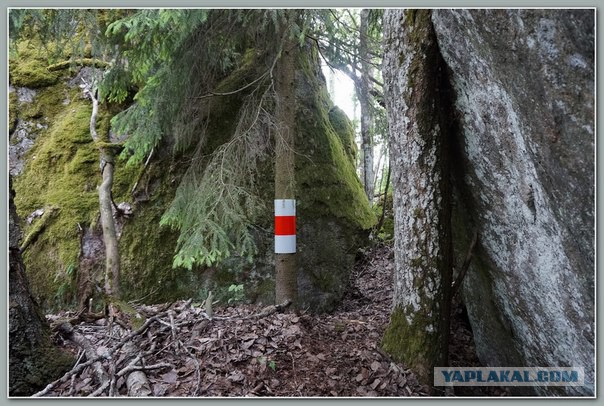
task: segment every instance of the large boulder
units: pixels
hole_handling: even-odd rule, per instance
[[[82,97],[76,76],[82,69],[57,73],[52,81],[36,82],[36,91],[26,89],[30,83],[20,78],[29,78],[30,54],[22,54],[11,62],[11,83],[14,87],[10,110],[14,124],[11,134],[11,170],[15,175],[16,203],[21,217],[32,219],[25,224],[25,237],[31,236],[24,257],[34,295],[45,308],[80,302],[98,290],[103,280],[102,236],[98,224],[98,198],[96,187],[100,181],[98,151],[89,135],[90,101]],[[316,52],[309,46],[300,59],[296,77],[297,94],[296,171],[298,210],[298,277],[300,306],[321,311],[331,310],[344,293],[358,248],[375,219],[354,168],[354,136],[349,120],[329,99]],[[209,289],[225,303],[229,297],[229,286],[242,284],[250,301],[269,302],[274,298],[274,263],[272,227],[273,165],[272,156],[260,165],[259,189],[267,211],[258,219],[256,241],[259,253],[251,264],[233,257],[217,268],[172,269],[178,233],[159,225],[160,219],[173,200],[177,189],[191,162],[191,150],[173,155],[169,139],[154,151],[147,165],[128,166],[121,159],[117,164],[113,192],[115,203],[128,202],[134,212],[127,218],[121,218],[118,227],[122,265],[122,291],[126,299],[144,298],[148,302],[185,298],[204,299]],[[204,154],[208,154],[232,134],[243,96],[236,93],[213,104]],[[232,91],[257,78],[263,67],[250,58],[219,85],[220,91]],[[110,114],[101,110],[100,131],[108,131]],[[35,65],[46,63],[40,58]]]
[[[594,395],[594,322],[594,142],[594,38],[595,14],[593,10],[569,10],[434,10],[432,18],[442,55],[449,69],[450,81],[455,91],[459,130],[456,172],[457,203],[454,209],[454,239],[459,257],[463,254],[474,229],[478,230],[479,242],[474,259],[465,279],[463,293],[481,361],[488,366],[519,366],[584,367],[586,375],[585,387],[535,388],[538,394]]]

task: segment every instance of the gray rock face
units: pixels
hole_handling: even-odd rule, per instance
[[[38,130],[46,127],[43,123],[25,120],[17,120],[16,125],[13,131],[10,135],[9,154],[9,170],[11,175],[15,176],[19,175],[23,171],[25,164],[24,156],[33,147]],[[9,92],[16,92],[18,103],[32,103],[37,95],[37,90],[23,87],[14,88],[10,85]]]
[[[34,129],[36,124],[31,121],[22,120],[18,120],[15,131],[11,134],[9,148],[9,165],[10,175],[17,176],[23,172],[25,166],[25,162],[24,158],[26,153],[32,148],[35,142],[36,135],[37,135]]]
[[[585,368],[586,387],[536,388],[537,394],[594,395],[594,224],[594,35],[595,15],[593,10],[436,10],[432,18],[443,58],[450,69],[450,80],[456,93],[456,108],[459,114],[458,167],[464,168],[458,177],[457,234],[454,241],[466,241],[471,228],[477,227],[480,237],[476,256],[464,282],[464,295],[475,336],[478,354],[483,363],[492,366],[576,366]],[[458,256],[464,249],[463,244],[457,244]]]

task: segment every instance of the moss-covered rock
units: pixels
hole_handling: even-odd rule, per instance
[[[19,221],[13,201],[14,194],[11,182],[9,189],[9,260],[8,312],[9,354],[9,368],[8,391],[10,396],[28,396],[43,388],[48,382],[58,378],[72,366],[74,361],[73,355],[56,347],[52,344],[49,327],[30,293],[21,254],[19,247],[21,232],[19,226]]]
[[[355,139],[354,129],[351,122],[344,111],[337,106],[333,106],[329,111],[329,119],[332,126],[336,133],[340,138],[346,152],[354,164],[358,152],[358,148]]]
[[[98,155],[89,133],[90,105],[75,95],[70,103],[52,118],[48,130],[40,132],[34,147],[29,153],[25,170],[22,175],[15,179],[16,203],[20,217],[25,218],[36,209],[52,206],[58,210],[58,214],[48,221],[44,231],[25,253],[25,259],[33,293],[41,303],[48,305],[54,302],[51,292],[59,292],[62,284],[72,280],[67,271],[77,268],[80,249],[80,232],[83,227],[95,221],[98,204],[98,197],[96,191],[96,183],[98,176]],[[62,93],[61,84],[52,88],[45,89],[45,93]],[[38,218],[25,230],[26,234],[29,227],[36,227],[36,221],[43,221]],[[45,104],[41,101],[36,106],[44,111]]]
[[[343,295],[357,248],[375,220],[356,174],[353,161],[353,130],[345,114],[332,107],[315,55],[308,53],[302,57],[297,75],[296,192],[298,201],[299,247],[298,262],[301,305],[328,311]],[[274,263],[272,226],[273,164],[271,158],[260,164],[259,191],[267,209],[257,220],[256,238],[258,253],[252,263],[234,256],[215,268],[177,269],[172,268],[178,233],[159,225],[162,216],[172,201],[190,162],[190,152],[172,154],[173,147],[167,139],[155,152],[147,167],[126,165],[121,161],[117,161],[113,193],[115,202],[128,201],[133,205],[133,214],[120,225],[120,252],[122,263],[122,291],[125,299],[142,298],[150,302],[190,297],[203,300],[210,289],[226,303],[229,297],[228,286],[243,284],[248,300],[270,302],[274,295]],[[98,216],[98,148],[89,135],[90,103],[66,85],[58,84],[41,89],[34,103],[24,107],[24,115],[44,118],[51,111],[48,130],[41,131],[35,146],[30,153],[25,171],[16,181],[19,211],[25,217],[35,209],[50,205],[57,208],[56,218],[48,221],[45,230],[29,248],[26,257],[36,295],[47,306],[54,304],[53,295],[68,286],[75,287],[73,272],[78,269],[78,259],[92,260],[81,253],[84,230],[93,229]],[[237,123],[233,118],[241,107],[244,93],[226,97],[218,97],[210,101],[211,118],[206,129],[204,153],[209,154],[230,137]],[[229,92],[258,77],[261,66],[253,62],[261,56],[248,52],[243,65],[222,81],[216,92]],[[107,132],[109,115],[99,117],[97,131]],[[46,104],[52,94],[56,101],[52,108]],[[69,95],[69,104],[63,104],[65,94]]]
[[[328,311],[343,295],[354,260],[356,249],[366,232],[375,222],[375,217],[369,206],[354,168],[351,144],[354,138],[352,127],[344,112],[338,112],[328,97],[323,80],[312,54],[308,52],[300,62],[301,69],[297,71],[296,176],[298,209],[298,279],[301,306]],[[274,296],[274,263],[272,227],[273,171],[272,158],[259,165],[262,183],[258,188],[267,209],[256,220],[259,227],[255,238],[258,252],[252,264],[236,256],[215,267],[190,271],[171,269],[177,234],[158,227],[159,219],[169,204],[184,173],[186,157],[181,158],[183,163],[169,162],[173,157],[157,158],[156,169],[151,169],[144,178],[150,186],[147,201],[139,203],[136,215],[125,227],[121,243],[124,273],[128,286],[140,295],[162,286],[153,296],[155,300],[182,297],[204,298],[209,289],[224,303],[229,299],[228,286],[242,284],[249,300],[266,303],[272,301]],[[222,97],[213,100],[210,122],[206,131],[207,143],[203,151],[210,153],[227,140],[234,130],[236,122],[233,117],[242,105],[244,93],[236,96]],[[248,51],[245,63],[218,86],[218,93],[228,93],[259,76],[259,67],[252,56],[259,57]],[[139,260],[153,256],[144,263]]]
[[[8,113],[17,120],[17,129],[11,138],[11,173],[16,174],[14,185],[17,195],[15,199],[20,218],[26,219],[36,209],[45,209],[45,215],[24,225],[26,247],[24,257],[33,294],[43,307],[48,308],[75,302],[75,291],[81,253],[81,239],[87,229],[96,223],[98,210],[98,195],[96,188],[99,178],[99,152],[90,135],[89,128],[91,109],[90,101],[82,97],[80,89],[68,80],[75,72],[63,71],[50,74],[46,69],[49,59],[43,48],[25,41],[18,44],[18,52],[11,55],[10,63],[11,71],[10,79],[13,90]],[[26,160],[24,164],[19,164],[13,173],[14,161]],[[99,132],[108,131],[108,126],[103,130],[99,124]]]
[[[16,93],[13,89],[9,89],[9,115],[8,126],[9,134],[13,133],[17,124],[17,110],[18,98]]]
[[[190,271],[182,268],[172,268],[178,234],[168,228],[159,226],[161,217],[173,199],[179,181],[186,167],[184,162],[173,162],[169,153],[160,153],[158,158],[152,162],[141,177],[134,193],[134,214],[125,222],[120,240],[120,253],[122,264],[122,290],[125,298],[138,298],[145,297],[150,302],[171,300],[187,297],[197,298],[200,286],[201,270]],[[118,165],[117,170],[122,172],[129,169]],[[129,179],[124,173],[117,179]]]
[[[15,86],[33,88],[41,88],[57,84],[61,76],[60,72],[52,72],[47,69],[48,64],[48,56],[40,44],[32,41],[21,41],[16,47],[16,53],[9,60],[9,81]]]
[[[477,355],[485,366],[514,365],[582,366],[585,371],[585,386],[531,387],[539,396],[593,396],[595,392],[595,283],[594,204],[595,188],[594,153],[595,16],[593,10],[516,10],[508,12],[434,10],[432,20],[451,82],[457,93],[455,108],[460,116],[456,165],[458,203],[455,208],[454,249],[462,259],[474,229],[478,231],[479,243],[463,283],[463,295],[474,335]],[[457,40],[461,35],[469,40],[462,44]]]

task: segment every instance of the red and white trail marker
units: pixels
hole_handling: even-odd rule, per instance
[[[293,199],[274,199],[275,213],[275,253],[280,254],[296,253],[296,201]]]

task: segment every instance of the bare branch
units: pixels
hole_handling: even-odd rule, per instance
[[[474,249],[478,239],[478,232],[479,231],[475,230],[465,258],[463,263],[460,269],[457,277],[451,287],[451,298],[458,292],[460,285],[461,285],[469,267],[471,260],[473,256]]]

